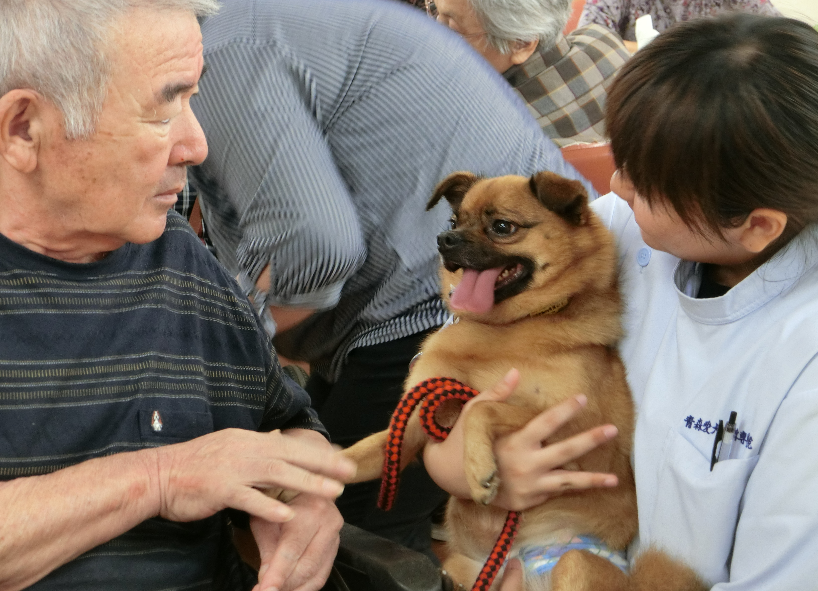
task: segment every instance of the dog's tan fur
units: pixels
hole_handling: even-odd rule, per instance
[[[530,277],[524,289],[496,303],[488,313],[460,312],[456,323],[430,336],[422,346],[422,355],[412,369],[405,384],[407,389],[428,378],[450,376],[482,392],[500,380],[511,366],[520,369],[520,383],[507,403],[484,401],[475,405],[465,424],[465,464],[472,500],[452,498],[446,513],[451,557],[444,566],[457,582],[470,588],[500,531],[507,512],[487,505],[495,497],[499,484],[492,446],[497,437],[519,429],[541,411],[581,392],[588,397],[587,407],[545,443],[555,442],[607,422],[619,427],[618,437],[583,456],[565,468],[617,474],[620,484],[614,488],[567,492],[523,513],[516,545],[545,543],[559,533],[596,535],[613,549],[624,549],[637,531],[635,488],[629,460],[634,416],[623,366],[615,348],[621,332],[615,249],[611,236],[590,209],[582,185],[545,171],[529,179],[515,176],[481,179],[469,173],[455,173],[441,183],[429,202],[431,208],[444,196],[452,206],[454,226],[451,237],[458,266],[480,269],[506,257],[521,257],[530,261]],[[525,590],[648,589],[652,583],[631,581],[610,563],[585,552],[567,552],[549,578],[525,581]],[[383,463],[387,432],[380,432],[360,442],[344,452],[359,464],[358,481],[379,478]],[[407,428],[402,454],[404,465],[413,459],[426,443],[415,412]],[[655,580],[656,589],[698,589],[696,577],[682,566],[677,587],[672,580]],[[459,283],[463,270],[446,271],[445,264],[441,271],[444,298],[448,303],[450,285]],[[491,231],[498,219],[512,223],[517,230],[508,235]]]

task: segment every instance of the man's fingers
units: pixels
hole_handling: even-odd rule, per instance
[[[327,555],[336,555],[339,542],[337,535],[336,541],[329,547],[325,540],[312,539],[308,545],[300,550],[294,547],[284,547],[285,543],[279,545],[263,573],[259,571],[259,583],[260,589],[265,590],[271,588],[290,588],[294,580],[294,591],[315,591],[321,589],[329,576],[333,564],[332,560],[326,559]]]
[[[273,546],[259,540],[259,548],[264,548],[262,555],[263,569],[259,571],[259,582],[261,589],[275,588],[290,591],[315,591],[321,589],[329,574],[339,543],[339,531],[344,521],[334,504],[326,500],[303,495],[293,501],[293,509],[298,513],[295,520],[274,530],[281,533]],[[255,536],[263,538],[269,525],[259,520],[251,522]]]
[[[259,571],[259,585],[262,590],[273,588],[280,589],[292,574],[296,567],[304,549],[294,546],[292,536],[284,536],[270,557],[264,562],[265,568]]]
[[[335,499],[344,491],[343,483],[319,474],[314,473],[280,459],[273,459],[260,462],[254,472],[254,479],[250,484],[258,489],[275,488],[281,488],[315,495],[329,499]]]
[[[295,514],[293,510],[283,503],[269,497],[258,490],[244,487],[240,494],[235,496],[227,505],[238,510],[243,511],[251,515],[272,523],[283,523],[291,520]]]
[[[308,439],[288,436],[277,430],[262,435],[271,441],[265,444],[276,450],[275,455],[280,459],[311,472],[322,474],[336,480],[347,480],[353,477],[357,469],[356,464],[338,452],[330,451],[325,443],[319,444]]]

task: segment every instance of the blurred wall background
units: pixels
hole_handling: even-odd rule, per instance
[[[807,22],[814,26],[818,24],[818,0],[772,0],[773,5],[785,16],[802,20]]]

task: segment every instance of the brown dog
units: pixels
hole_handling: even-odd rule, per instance
[[[481,391],[497,383],[512,366],[520,369],[520,384],[506,403],[482,401],[465,417],[465,464],[472,500],[452,498],[446,510],[450,557],[443,566],[457,582],[469,589],[498,536],[507,512],[488,505],[497,493],[499,484],[492,443],[499,436],[519,429],[541,411],[579,393],[587,394],[587,407],[545,443],[561,440],[606,422],[618,426],[619,436],[563,468],[616,474],[620,482],[616,488],[578,491],[552,496],[544,504],[523,512],[514,548],[551,545],[578,535],[592,536],[612,550],[624,550],[637,531],[635,488],[629,460],[633,425],[633,407],[622,363],[615,348],[621,332],[615,249],[611,236],[592,212],[581,184],[544,171],[529,178],[510,176],[486,179],[464,172],[452,174],[439,185],[427,206],[431,208],[444,196],[453,209],[452,228],[438,237],[443,295],[458,321],[427,338],[405,384],[407,389],[428,378],[448,376]],[[630,579],[610,561],[585,551],[573,550],[563,555],[550,573],[537,576],[526,575],[525,590],[701,589],[693,573],[658,553],[649,553]],[[358,482],[380,476],[387,438],[384,431],[365,439],[344,452],[359,463]],[[403,465],[411,461],[428,441],[414,412],[408,424],[402,450]]]

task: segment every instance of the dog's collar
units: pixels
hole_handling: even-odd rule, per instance
[[[534,317],[542,315],[549,315],[558,313],[568,306],[570,302],[570,298],[567,297],[557,302],[552,304],[540,311],[530,314],[529,317]],[[458,323],[460,319],[459,316],[454,315],[450,315],[446,322],[441,328],[441,330],[453,324]]]
[[[570,298],[566,298],[550,305],[541,311],[530,314],[529,316],[549,315],[558,313],[559,312],[569,305]]]

